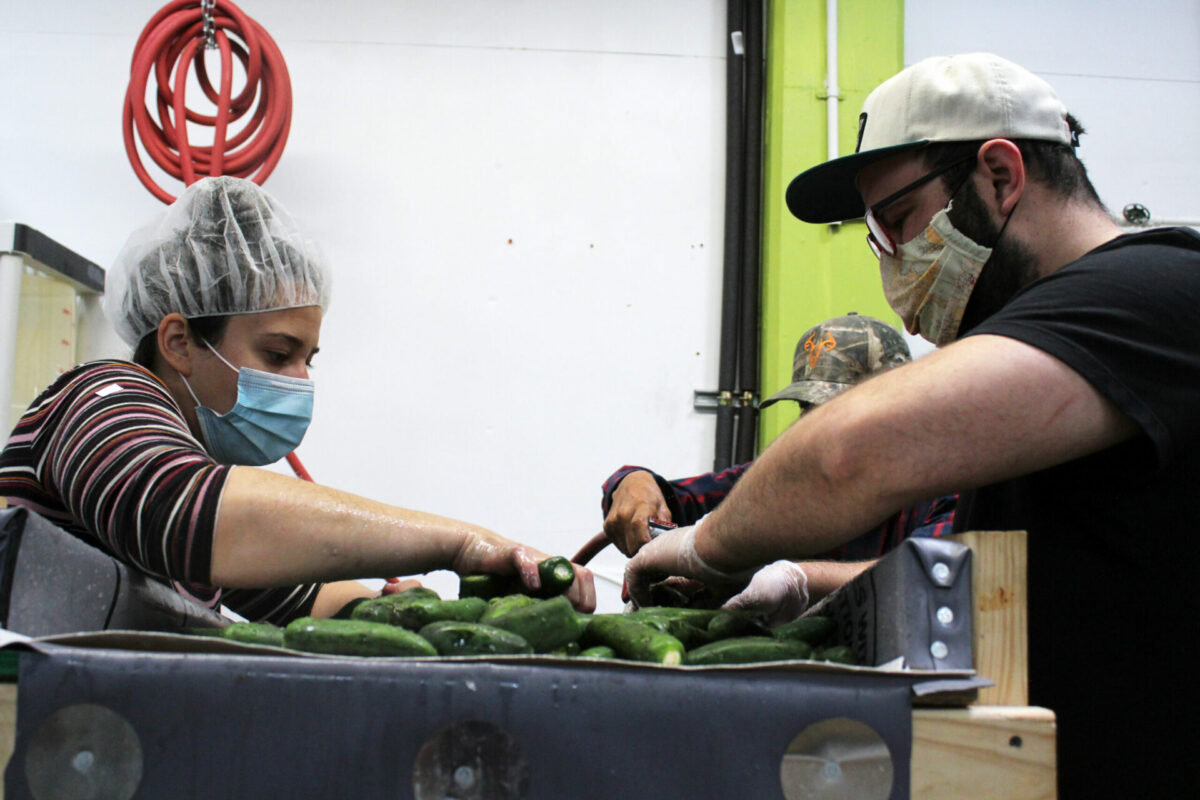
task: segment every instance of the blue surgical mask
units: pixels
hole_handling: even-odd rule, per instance
[[[224,363],[238,374],[238,396],[234,407],[223,415],[201,405],[185,377],[184,383],[196,404],[198,422],[207,448],[216,461],[225,464],[260,466],[272,463],[292,452],[302,441],[312,416],[314,385],[312,380],[285,376],[244,367],[236,368],[206,342],[207,347]]]

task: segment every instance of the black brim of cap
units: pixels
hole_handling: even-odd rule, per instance
[[[764,408],[783,400],[790,400],[815,405],[819,405],[829,400],[850,388],[853,384],[810,380],[802,380],[789,385],[760,402],[759,408]]]
[[[811,223],[829,223],[864,217],[866,210],[862,198],[855,184],[857,173],[866,166],[900,153],[921,148],[929,144],[928,140],[913,142],[852,154],[817,165],[796,176],[789,184],[785,196],[788,209],[798,219]]]

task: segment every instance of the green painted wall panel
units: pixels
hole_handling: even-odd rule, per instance
[[[866,246],[864,225],[859,221],[836,226],[801,223],[788,212],[784,200],[787,185],[795,175],[827,158],[826,80],[826,3],[822,0],[770,0],[768,10],[766,115],[764,153],[762,328],[762,396],[767,396],[790,382],[794,348],[801,333],[821,320],[853,310],[900,325],[881,293],[877,262]],[[903,0],[843,0],[839,5],[838,65],[839,75],[839,155],[853,153],[861,104],[871,89],[903,67]],[[795,404],[781,403],[764,410],[760,422],[760,450],[796,419]]]

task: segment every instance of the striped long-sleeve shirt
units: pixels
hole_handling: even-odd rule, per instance
[[[878,558],[893,549],[910,536],[938,537],[951,534],[958,495],[950,495],[919,503],[897,512],[878,527],[828,552],[812,558],[842,561],[857,561]],[[681,526],[693,524],[720,503],[754,462],[746,462],[721,471],[673,481],[669,481],[651,470],[637,466],[623,466],[603,483],[602,513],[607,516],[612,503],[613,494],[622,480],[633,471],[645,471],[654,477],[672,515],[672,521]]]
[[[220,500],[231,467],[217,464],[190,431],[180,410],[163,383],[147,369],[129,362],[112,360],[87,363],[68,371],[38,397],[19,420],[0,455],[0,494],[11,507],[26,507],[122,561],[175,586],[176,590],[212,608],[222,603],[249,619],[281,623],[309,612],[321,584],[263,590],[223,590],[209,585],[213,534]]]

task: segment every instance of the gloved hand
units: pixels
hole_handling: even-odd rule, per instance
[[[712,568],[697,554],[694,543],[695,536],[704,519],[694,525],[664,532],[642,547],[626,565],[625,582],[629,592],[635,602],[641,607],[650,603],[650,585],[670,576],[679,576],[693,578],[714,586],[742,586],[752,575],[754,570],[726,573]]]
[[[765,614],[768,626],[773,627],[793,620],[806,610],[809,604],[808,576],[798,564],[785,560],[779,560],[762,568],[756,572],[744,590],[726,602],[722,608],[756,611]]]

